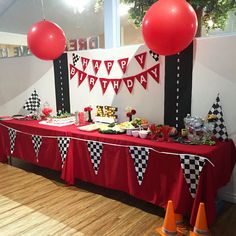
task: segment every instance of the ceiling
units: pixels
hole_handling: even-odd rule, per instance
[[[45,19],[52,21],[59,25],[65,33],[68,39],[72,39],[82,37],[95,36],[103,34],[103,12],[102,8],[97,12],[94,11],[95,0],[89,0],[85,10],[81,13],[75,13],[75,8],[68,5],[68,0],[4,0],[0,0],[0,31],[4,32],[26,34],[31,26],[33,24],[44,19],[43,15],[45,15]],[[42,8],[42,1],[44,6]]]

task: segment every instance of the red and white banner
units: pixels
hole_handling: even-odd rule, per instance
[[[132,89],[133,91],[135,77],[133,76],[131,77],[129,77],[123,78],[123,80],[126,86],[130,93],[132,93]]]
[[[93,67],[95,75],[96,75],[99,70],[100,66],[102,61],[100,60],[92,60]]]
[[[96,83],[96,82],[98,78],[98,77],[92,75],[88,75],[88,79],[89,87],[90,91],[91,91]]]
[[[104,61],[105,66],[108,73],[108,75],[109,75],[114,63],[114,60],[108,60]]]
[[[141,73],[135,76],[135,77],[143,87],[146,91],[147,85],[147,79],[148,81],[147,75],[147,71],[145,71]]]
[[[137,62],[138,62],[142,69],[144,69],[145,65],[147,52],[142,52],[144,53],[141,53],[137,55],[135,55],[135,58]]]
[[[90,60],[90,59],[83,57],[81,57],[81,61],[83,70],[84,72],[87,67]]]
[[[72,65],[70,63],[70,79],[72,79],[78,71],[78,69]]]
[[[99,78],[100,80],[102,90],[103,94],[105,93],[110,82],[110,79],[104,78]]]
[[[117,60],[120,67],[124,74],[125,74],[125,73],[127,69],[128,62],[129,58],[125,58]]]
[[[116,94],[118,93],[122,80],[123,79],[110,79],[111,83]]]
[[[87,75],[85,72],[78,70],[78,85],[81,85],[82,83],[85,79]]]
[[[159,82],[159,70],[160,64],[157,64],[151,68],[147,71],[158,84]]]

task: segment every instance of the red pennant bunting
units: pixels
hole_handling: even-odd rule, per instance
[[[88,75],[88,80],[90,92],[92,90],[98,78],[98,77],[90,75]]]
[[[129,58],[122,58],[124,59],[119,59],[118,62],[122,71],[124,72],[122,73],[125,73],[127,68]]]
[[[147,71],[158,84],[159,82],[159,68],[160,64],[158,64],[154,66]]]
[[[109,84],[110,80],[105,78],[99,78],[100,80],[101,85],[103,94],[105,93]]]
[[[123,79],[110,79],[110,81],[112,84],[114,90],[116,94],[117,94],[121,84],[122,80]]]
[[[87,75],[86,73],[80,70],[78,70],[78,85],[82,85],[80,84],[83,82]]]
[[[83,71],[85,71],[85,70],[87,67],[90,60],[90,59],[83,57],[81,57],[81,59]]]
[[[123,78],[124,84],[125,82],[126,86],[130,93],[132,93],[133,88],[134,84],[134,81],[135,77],[133,76],[131,77],[129,77]]]
[[[101,64],[101,60],[92,60],[93,67],[95,74],[96,75],[99,69]]]
[[[137,55],[135,55],[135,58],[143,70],[145,65],[146,60],[146,56],[147,52],[143,52],[145,53],[141,53]]]
[[[141,73],[135,76],[135,77],[143,87],[145,90],[147,87],[147,71],[145,71]]]
[[[109,75],[111,70],[113,66],[114,60],[106,60],[108,61],[104,61],[104,63],[106,67],[108,74]]]
[[[71,64],[70,65],[70,79],[72,79],[78,71],[78,69]]]

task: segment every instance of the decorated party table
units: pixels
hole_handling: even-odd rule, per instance
[[[70,125],[61,127],[57,127],[39,124],[39,121],[25,120],[0,120],[0,161],[6,162],[8,156],[13,156],[40,166],[56,170],[61,171],[61,178],[69,184],[74,184],[75,179],[78,179],[111,189],[120,190],[138,198],[162,207],[166,207],[167,201],[172,200],[174,204],[175,212],[190,216],[190,224],[194,224],[200,200],[205,202],[208,222],[210,224],[214,221],[216,214],[216,206],[215,201],[218,188],[225,185],[229,180],[236,160],[236,152],[234,144],[231,140],[224,142],[217,142],[215,146],[199,145],[188,145],[171,142],[161,142],[129,136],[125,134],[102,134],[97,131],[88,132],[79,130],[76,125]]]

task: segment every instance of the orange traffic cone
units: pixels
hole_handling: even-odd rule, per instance
[[[205,207],[204,203],[200,203],[198,210],[197,216],[195,224],[194,229],[193,231],[190,231],[190,236],[207,236],[211,235],[208,229],[207,220],[206,218]]]
[[[176,221],[174,211],[173,204],[171,200],[169,200],[168,203],[166,212],[163,225],[162,227],[158,227],[156,230],[159,234],[163,236],[167,236],[172,235],[170,236],[177,235],[181,235],[178,231],[177,233]]]

